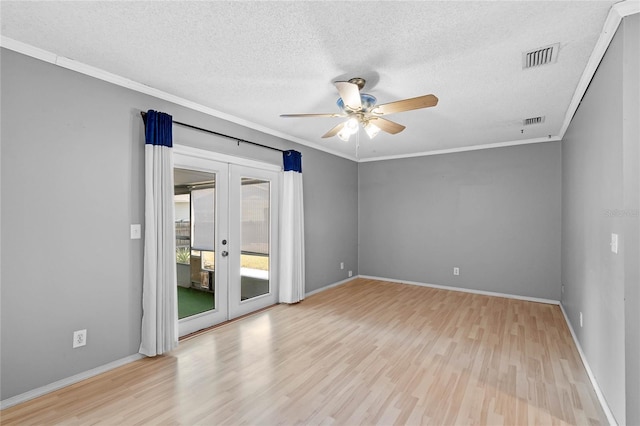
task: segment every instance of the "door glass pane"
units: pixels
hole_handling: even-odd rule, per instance
[[[270,292],[269,277],[270,215],[270,182],[252,178],[241,178],[241,300],[247,300]]]
[[[178,319],[184,318],[215,309],[215,264],[214,260],[215,200],[215,174],[176,168],[174,172],[174,200],[176,243],[176,261],[178,301]]]
[[[192,230],[191,232],[193,237],[192,244],[193,249],[199,250],[210,251],[214,251],[214,208],[215,200],[214,187],[200,187],[190,189],[191,197],[191,204]]]

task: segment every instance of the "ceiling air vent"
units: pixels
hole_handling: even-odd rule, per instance
[[[523,69],[526,69],[535,67],[556,62],[559,48],[559,43],[547,46],[537,49],[522,53],[523,65]]]
[[[527,118],[523,120],[523,125],[526,126],[530,125],[539,124],[543,123],[545,118],[544,116],[538,116],[540,117],[535,117]]]

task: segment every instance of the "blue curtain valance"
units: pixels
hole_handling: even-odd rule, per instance
[[[145,137],[146,144],[172,147],[172,116],[168,114],[151,110],[146,112]]]
[[[293,150],[289,150],[283,152],[284,171],[292,171],[302,173],[301,158],[301,153],[297,151]]]

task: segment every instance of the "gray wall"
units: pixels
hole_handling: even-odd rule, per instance
[[[2,400],[136,353],[140,342],[142,269],[142,240],[129,240],[129,224],[144,222],[143,143],[143,125],[139,114],[140,110],[155,109],[171,113],[175,119],[284,149],[296,149],[302,152],[305,194],[306,248],[306,290],[311,291],[347,278],[348,268],[357,274],[357,169],[356,163],[218,119],[3,49],[1,55],[1,186],[2,217],[1,222],[1,383],[0,396]],[[174,142],[281,165],[281,154],[218,138],[174,125]],[[88,328],[87,347],[71,349],[72,331]],[[345,270],[338,269],[340,261],[345,262]]]
[[[626,420],[628,425],[640,425],[640,374],[640,216],[640,76],[640,15],[634,15],[622,21],[625,40],[625,53],[623,73],[623,208],[628,212],[635,213],[635,220],[624,220],[624,233],[627,237],[624,242],[625,276],[625,336]]]
[[[545,143],[414,158],[364,163],[359,163],[359,242],[359,274],[433,284],[560,300],[560,244],[561,202],[560,179],[560,142]],[[453,276],[453,267],[460,267],[460,276]]]
[[[171,113],[175,119],[285,149],[299,149],[303,154],[306,234],[307,292],[344,279],[349,269],[354,273],[553,299],[560,299],[560,233],[562,223],[562,300],[590,364],[619,422],[640,425],[640,325],[638,246],[638,162],[638,44],[638,15],[625,19],[562,143],[550,143],[373,163],[355,163],[32,59],[3,49],[1,55],[1,208],[1,400],[136,353],[140,340],[142,242],[129,240],[129,223],[143,223],[143,128],[138,111],[153,108]],[[196,131],[175,127],[175,142],[280,165],[280,154],[228,142]],[[88,328],[88,347],[71,350],[71,331]],[[607,249],[611,231],[621,235],[621,253],[614,258]],[[615,209],[632,213],[620,216],[604,214]],[[585,328],[579,328],[578,312],[584,312]],[[462,268],[459,278],[452,275],[454,265]]]
[[[562,301],[592,370],[617,421],[621,424],[640,424],[638,387],[640,354],[638,329],[640,308],[638,300],[638,179],[638,125],[639,73],[638,63],[639,15],[624,19],[597,71],[565,136],[562,146],[562,180],[563,202],[562,229],[562,282],[565,288]],[[609,244],[612,232],[620,236],[620,246],[618,255],[611,252]],[[581,328],[579,319],[580,311],[584,321]]]

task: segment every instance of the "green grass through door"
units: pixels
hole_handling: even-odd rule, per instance
[[[213,293],[198,290],[191,288],[186,288],[178,286],[178,315],[180,319],[200,313],[214,309],[214,297]]]

